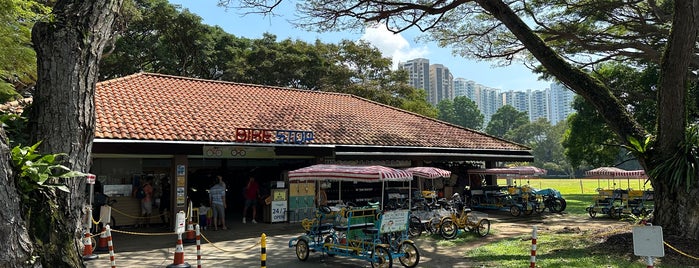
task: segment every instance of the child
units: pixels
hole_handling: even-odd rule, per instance
[[[201,227],[205,230],[207,229],[208,223],[207,215],[211,212],[209,207],[207,207],[205,203],[201,203],[199,209],[199,223]]]

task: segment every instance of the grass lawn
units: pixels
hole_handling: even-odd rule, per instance
[[[592,232],[576,233],[542,233],[537,240],[537,267],[613,267],[617,268],[632,267],[646,267],[642,258],[633,255],[632,242],[628,240],[630,235],[628,231],[620,233],[615,232],[607,233]],[[598,188],[613,189],[619,188],[626,189],[643,190],[643,180],[633,179],[610,180],[602,179],[535,179],[514,179],[516,186],[527,184],[538,189],[552,188],[560,191],[567,203],[566,213],[574,215],[587,216],[585,208],[593,204]],[[531,237],[520,236],[503,239],[465,252],[466,257],[480,263],[487,263],[486,267],[529,267],[529,259],[514,254],[528,251],[531,247]],[[463,234],[455,241],[445,242],[444,246],[454,243],[466,243],[472,239],[466,237],[473,234]],[[507,185],[506,179],[498,179],[498,185]],[[683,267],[665,264],[657,267]]]

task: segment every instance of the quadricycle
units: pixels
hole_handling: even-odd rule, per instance
[[[369,261],[373,267],[392,267],[394,260],[398,260],[404,267],[416,267],[420,259],[420,254],[414,242],[409,239],[408,230],[410,213],[410,209],[384,210],[383,206],[366,206],[360,207],[342,204],[333,206],[319,205],[314,217],[302,220],[303,234],[289,241],[289,247],[294,248],[298,259],[304,262],[308,259],[310,252],[317,252],[329,256],[341,256]],[[316,165],[289,172],[289,181],[305,181],[336,180],[370,182],[399,181],[409,181],[413,178],[411,173],[401,170],[378,166],[351,166],[329,165]]]

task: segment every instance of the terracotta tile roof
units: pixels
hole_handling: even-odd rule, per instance
[[[196,79],[148,73],[141,73],[98,83],[95,96],[96,112],[96,123],[95,138],[109,139],[212,142],[235,142],[235,128],[301,130],[314,131],[314,144],[437,147],[475,149],[525,150],[529,148],[475,131],[463,128],[351,95],[334,93]]]

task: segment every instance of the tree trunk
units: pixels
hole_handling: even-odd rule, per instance
[[[123,0],[100,0],[88,1],[66,0],[57,2],[53,9],[54,20],[36,24],[32,32],[32,38],[37,55],[37,84],[30,113],[30,130],[32,142],[43,141],[38,152],[42,154],[57,153],[67,153],[67,158],[63,164],[73,170],[89,172],[90,154],[94,132],[95,119],[94,114],[94,91],[98,76],[98,64],[104,48],[114,33],[113,28]],[[70,193],[59,192],[32,193],[35,202],[26,205],[30,213],[26,213],[29,229],[42,264],[47,267],[84,267],[79,250],[82,224],[83,208],[85,203],[85,178],[74,178],[66,181],[59,181],[69,187]]]
[[[694,50],[698,26],[696,9],[699,8],[699,0],[675,0],[673,22],[668,44],[661,62],[661,74],[658,91],[658,132],[655,147],[647,164],[647,170],[664,161],[671,158],[676,152],[681,144],[685,142],[685,130],[687,126],[686,111],[687,80],[691,58],[688,53]],[[650,178],[657,198],[656,204],[654,224],[662,226],[665,232],[699,240],[699,182],[693,182],[687,186],[689,191],[683,186],[673,190],[670,186],[669,178]]]
[[[699,237],[699,197],[699,188],[696,184],[691,187],[689,192],[685,191],[684,187],[678,191],[671,192],[666,180],[656,180],[653,184],[653,188],[655,192],[655,210],[653,224],[662,226],[664,234],[671,234],[696,239]],[[657,193],[664,193],[660,195]]]
[[[0,160],[0,194],[0,231],[3,235],[0,236],[0,253],[0,267],[40,267],[39,263],[32,263],[32,257],[34,253],[34,247],[29,235],[28,229],[22,216],[22,212],[20,204],[20,197],[16,189],[12,169],[10,165],[10,149],[6,143],[7,139],[4,129],[0,128]]]
[[[684,141],[686,122],[686,90],[685,83],[697,33],[697,26],[695,10],[699,7],[698,0],[675,0],[673,26],[667,47],[664,53],[658,90],[659,101],[658,118],[658,134],[654,150],[645,154],[635,154],[647,173],[677,150],[678,143]],[[640,141],[644,140],[647,133],[635,120],[626,109],[604,84],[566,62],[539,37],[501,0],[475,0],[480,6],[505,25],[545,68],[559,80],[584,98],[596,108],[612,130],[618,135],[620,143],[630,145],[627,137],[633,137]],[[662,226],[668,233],[686,236],[695,239],[699,239],[699,200],[698,196],[699,184],[692,184],[689,191],[670,191],[668,178],[651,178],[656,197],[655,224]]]

